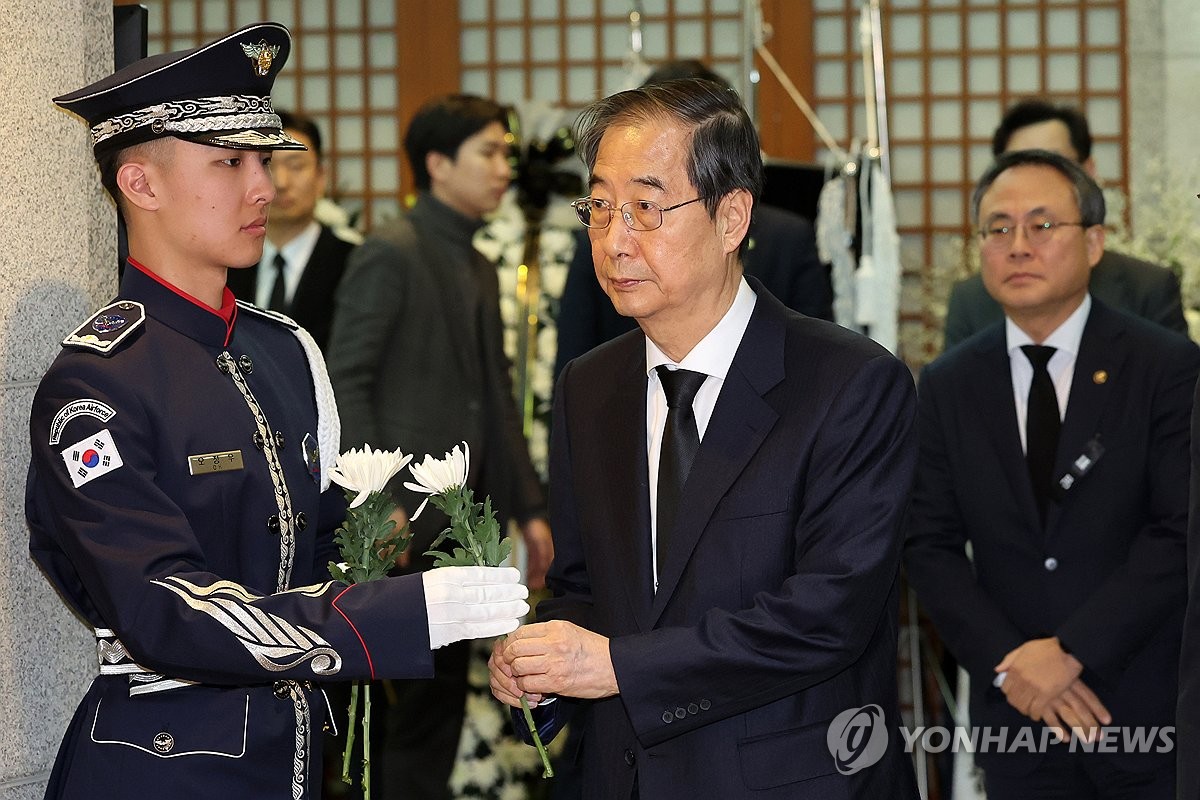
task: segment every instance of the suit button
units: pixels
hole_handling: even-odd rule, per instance
[[[624,760],[627,766],[633,767],[635,765],[636,761],[635,755],[631,749],[626,749],[624,752]]]
[[[152,741],[154,749],[158,752],[163,753],[169,753],[174,747],[175,742],[172,735],[163,731],[154,736]]]
[[[290,693],[289,687],[286,681],[279,680],[273,684],[273,694],[279,699],[285,699],[289,697]]]
[[[280,518],[278,514],[273,514],[268,518],[267,523],[268,530],[276,534],[280,531]]]
[[[669,711],[665,711],[662,716],[663,723],[671,724],[674,720],[674,715]]]
[[[261,432],[256,431],[253,435],[253,442],[256,447],[261,450],[265,449],[265,438]]]
[[[1044,567],[1047,571],[1052,572],[1056,570],[1058,566],[1058,562],[1056,558],[1052,557],[1047,557],[1044,562]]]
[[[299,531],[303,531],[307,526],[307,514],[303,511],[296,514],[296,526]]]
[[[276,447],[282,449],[285,444],[285,438],[281,431],[276,431],[274,435],[274,439]]]
[[[703,699],[699,702],[699,706],[701,710],[706,711],[711,708],[711,703],[708,699]]]
[[[687,712],[692,715],[698,714],[699,710],[699,706],[695,703],[690,703],[687,708]]]
[[[232,359],[227,359],[224,353],[216,358],[216,366],[222,373],[229,374],[232,372],[233,364]]]
[[[687,713],[685,709],[681,707],[679,707],[675,710],[674,714],[676,718],[681,720],[685,718]]]
[[[248,374],[252,373],[254,367],[252,359],[247,355],[244,354],[239,357],[238,362],[239,368],[244,372]]]

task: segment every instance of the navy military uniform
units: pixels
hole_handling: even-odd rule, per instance
[[[315,386],[302,344],[287,321],[238,305],[230,323],[131,264],[125,272],[119,299],[75,332],[44,378],[34,400],[31,424],[33,455],[27,494],[32,553],[65,599],[97,630],[101,673],[82,702],[64,742],[48,797],[137,796],[139,788],[184,797],[192,775],[198,796],[216,796],[223,777],[251,797],[282,797],[313,782],[319,762],[308,755],[327,718],[323,698],[312,679],[373,677],[372,664],[388,665],[388,677],[429,676],[433,665],[424,619],[397,616],[394,609],[423,605],[419,577],[352,586],[329,581],[327,562],[335,557],[331,534],[345,513],[339,490],[322,491]],[[107,337],[122,336],[108,352],[99,352]],[[378,592],[391,596],[380,606]]]
[[[237,304],[227,288],[219,311],[200,304],[131,259],[117,300],[72,332],[38,388],[31,415],[32,456],[26,498],[31,553],[68,603],[96,630],[99,671],[64,737],[47,797],[320,797],[320,734],[329,713],[316,681],[431,676],[433,663],[420,575],[350,586],[329,580],[327,563],[336,556],[331,534],[344,516],[345,502],[327,474],[337,453],[337,415],[322,361],[310,338],[284,317]],[[266,150],[289,146],[265,95],[288,50],[289,36],[282,26],[262,23],[194,51],[151,58],[57,101],[88,119],[97,153],[167,134],[221,146]]]

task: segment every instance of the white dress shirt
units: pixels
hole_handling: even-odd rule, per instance
[[[1089,293],[1078,308],[1053,332],[1040,344],[1057,349],[1047,364],[1047,370],[1054,385],[1059,409],[1060,421],[1065,415],[1076,361],[1084,329],[1092,304]],[[1033,376],[1033,368],[1028,358],[1020,348],[1024,345],[1036,343],[1010,319],[1006,318],[1006,337],[1019,433],[1023,452],[1027,451],[1026,430],[1028,396]]]
[[[283,272],[286,302],[290,304],[307,263],[310,259],[321,230],[320,224],[313,219],[303,231],[288,242],[281,248],[277,248],[269,239],[265,240],[263,252],[256,278],[255,297],[255,304],[262,308],[268,308],[276,273],[273,265],[276,254],[282,254],[285,261]]]
[[[757,297],[743,277],[731,307],[713,329],[677,364],[647,337],[646,342],[646,366],[648,377],[646,397],[647,442],[651,519],[652,551],[655,590],[658,584],[657,545],[657,496],[660,453],[667,413],[666,397],[655,368],[661,365],[691,370],[708,376],[698,392],[692,404],[699,437],[702,441],[724,381],[751,317]]]

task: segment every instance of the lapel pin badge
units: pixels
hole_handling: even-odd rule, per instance
[[[1092,377],[1095,384],[1100,385],[1105,384],[1108,378],[1108,374],[1106,370],[1098,370],[1094,372]]]

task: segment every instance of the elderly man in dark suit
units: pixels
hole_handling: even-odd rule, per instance
[[[984,283],[1007,317],[936,360],[921,376],[919,396],[920,457],[904,558],[909,578],[942,638],[971,676],[971,724],[989,731],[991,746],[977,752],[990,800],[1061,798],[1172,798],[1175,786],[1171,732],[1185,592],[1184,532],[1187,516],[1189,419],[1200,354],[1192,341],[1148,322],[1110,308],[1088,293],[1088,276],[1103,250],[1104,198],[1098,186],[1075,162],[1046,150],[1006,153],[981,177],[971,205],[981,238]],[[1130,745],[1138,730],[1151,739],[1146,746]],[[1057,745],[1050,731],[1078,738]]]
[[[788,307],[807,315],[829,320],[833,320],[833,291],[828,267],[820,261],[813,227],[809,220],[788,210],[758,203],[756,207],[744,261],[745,272],[761,281],[765,287]],[[600,344],[638,327],[635,319],[619,314],[597,282],[585,228],[576,237],[576,246],[560,301],[560,309],[557,320],[557,348],[554,374],[556,378],[568,362]],[[645,79],[644,86],[681,78],[703,78],[731,89],[725,79],[698,61],[688,59],[662,64]]]
[[[886,734],[898,723],[895,675],[900,528],[914,461],[912,380],[905,366],[873,342],[838,326],[791,312],[742,271],[742,252],[762,177],[757,135],[735,92],[692,78],[623,92],[594,104],[585,115],[579,148],[589,169],[591,195],[574,204],[588,230],[598,278],[616,308],[641,326],[566,365],[556,390],[551,470],[556,555],[547,581],[556,595],[540,605],[540,620],[496,645],[491,659],[493,694],[513,707],[526,694],[549,735],[580,706],[589,706],[582,738],[583,792],[586,798],[916,798],[915,780],[899,736]],[[863,753],[830,746],[860,709],[874,736]]]
[[[1188,330],[1182,308],[1179,280],[1170,269],[1106,249],[1091,272],[1089,290],[1092,296],[1110,306],[1136,315],[1186,335]],[[994,133],[992,147],[994,155],[1025,149],[1043,149],[1060,154],[1079,163],[1090,177],[1095,178],[1096,166],[1091,155],[1092,139],[1086,118],[1076,108],[1054,105],[1042,100],[1031,99],[1020,102],[1008,110]],[[981,276],[977,273],[957,283],[951,290],[944,329],[946,350],[977,332],[1003,319],[1003,311],[985,288]]]
[[[272,163],[272,176],[276,189],[276,198],[270,210],[262,260],[251,268],[229,271],[228,286],[238,298],[289,316],[310,333],[320,348],[326,349],[332,322],[334,294],[345,271],[347,258],[360,238],[319,223],[314,216],[317,203],[324,196],[327,179],[321,136],[316,122],[300,114],[279,111],[285,132],[308,148],[276,156]]]

